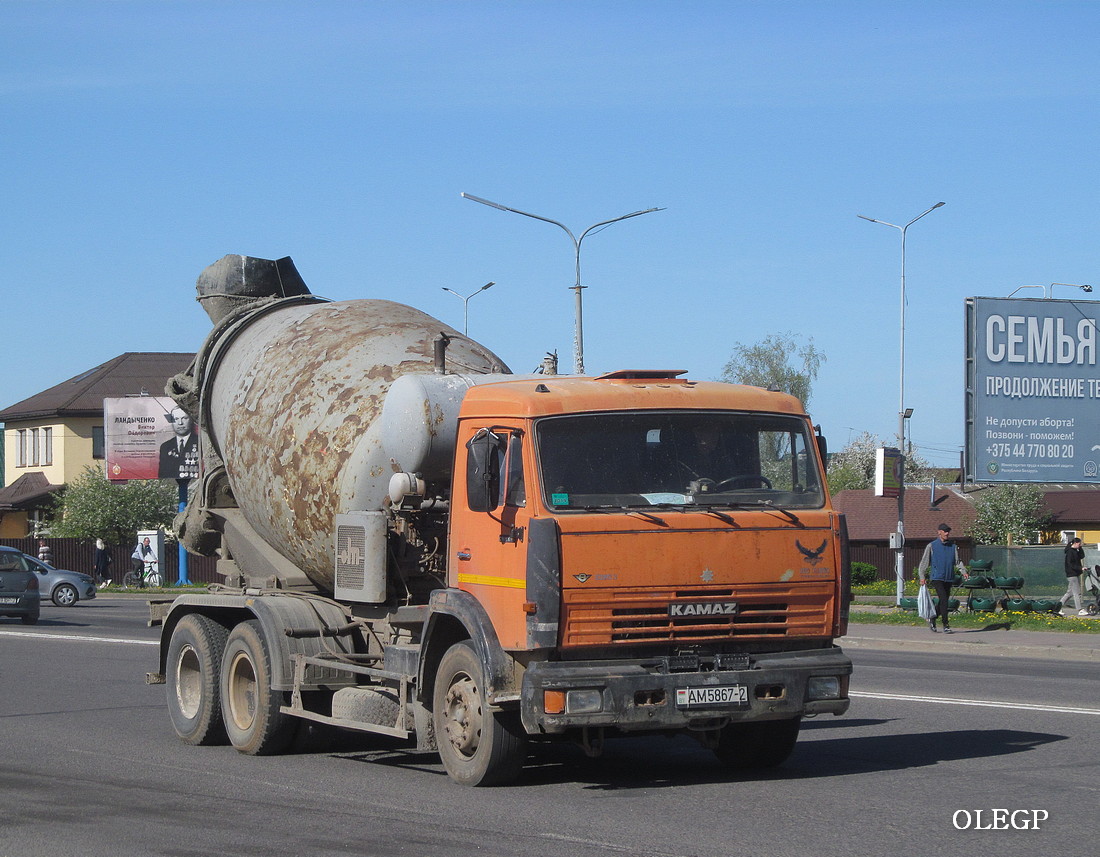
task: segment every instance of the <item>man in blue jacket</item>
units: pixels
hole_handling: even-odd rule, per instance
[[[923,554],[918,567],[918,575],[921,585],[925,585],[929,577],[938,597],[937,614],[942,621],[944,633],[953,633],[948,621],[949,607],[949,597],[957,569],[966,579],[969,575],[958,557],[957,545],[949,541],[951,526],[942,522],[937,529],[937,538],[928,544]],[[929,620],[930,631],[937,632],[936,616]],[[930,567],[931,574],[927,575]]]

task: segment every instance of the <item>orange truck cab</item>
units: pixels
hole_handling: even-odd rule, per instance
[[[587,746],[597,746],[607,731],[690,730],[729,761],[753,766],[775,764],[790,754],[803,716],[847,711],[851,662],[832,641],[846,632],[849,596],[845,519],[830,506],[822,462],[824,445],[795,397],[752,387],[682,380],[679,372],[623,372],[593,378],[555,377],[509,380],[472,387],[466,392],[459,415],[447,561],[448,586],[468,594],[484,608],[499,647],[515,665],[515,682],[503,681],[490,701],[500,707],[518,702],[523,728],[528,735],[573,733]]]

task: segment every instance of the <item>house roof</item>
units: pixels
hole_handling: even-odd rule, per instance
[[[192,353],[160,352],[128,352],[0,411],[0,422],[38,419],[46,417],[95,417],[103,414],[103,399],[140,394],[143,389],[153,396],[163,396],[166,382],[172,376],[186,369],[194,357]]]
[[[0,489],[0,510],[12,510],[32,506],[53,492],[60,490],[63,486],[50,484],[44,474],[40,472],[29,472],[22,475],[10,485]]]
[[[937,486],[934,497],[930,486],[907,486],[904,497],[904,520],[907,539],[921,540],[934,538],[939,524],[946,523],[952,527],[953,536],[965,538],[965,533],[976,515],[972,503],[953,489]],[[886,541],[891,533],[897,529],[897,499],[892,497],[876,497],[872,489],[852,489],[839,492],[833,499],[835,508],[846,515],[849,535],[851,541]]]
[[[1064,490],[1062,491],[1048,491],[1044,493],[1044,504],[1052,516],[1052,523],[1057,525],[1066,524],[1086,524],[1094,527],[1100,520],[1100,491],[1092,490]]]

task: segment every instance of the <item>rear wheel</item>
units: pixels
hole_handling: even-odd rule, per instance
[[[720,761],[729,767],[740,770],[761,769],[775,767],[783,763],[790,755],[797,741],[800,729],[800,717],[784,720],[732,723],[721,729],[715,752]]]
[[[219,685],[222,660],[228,633],[224,627],[206,616],[191,614],[182,619],[173,632],[168,651],[166,679],[169,715],[177,735],[186,743],[194,745],[225,744],[227,739],[222,717]]]
[[[78,601],[78,594],[76,589],[72,585],[66,584],[61,584],[55,588],[52,594],[51,599],[56,606],[63,607],[70,607]]]
[[[527,741],[517,712],[492,711],[486,702],[484,669],[471,643],[464,641],[453,645],[443,656],[437,673],[433,696],[433,720],[441,761],[451,778],[464,785],[483,786],[507,784],[517,777],[525,761]]]
[[[131,571],[125,573],[123,580],[123,586],[128,587],[136,587],[142,585],[142,576],[138,573]]]
[[[257,620],[240,623],[229,635],[222,662],[220,686],[223,720],[230,743],[240,752],[250,755],[271,755],[285,751],[295,735],[296,720],[280,711],[285,694],[271,689],[272,669],[268,647]]]

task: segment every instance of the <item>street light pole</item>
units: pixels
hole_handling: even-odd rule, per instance
[[[471,298],[495,285],[495,281],[491,281],[484,285],[468,296],[464,296],[454,290],[447,287],[442,287],[442,290],[449,292],[460,298],[463,302],[464,308],[464,327],[463,334],[468,336],[468,303]]]
[[[594,230],[624,220],[664,209],[658,207],[637,211],[594,224],[583,231],[578,238],[566,225],[549,218],[503,205],[462,192],[461,197],[498,209],[515,213],[558,226],[567,234],[573,243],[575,252],[575,284],[571,287],[575,292],[574,375],[584,375],[583,346],[582,298],[581,290],[586,287],[581,284],[580,250],[582,240]]]
[[[904,391],[906,290],[905,279],[905,252],[906,232],[909,227],[929,213],[945,204],[942,200],[902,226],[857,214],[858,218],[888,226],[900,230],[901,238],[900,323],[899,352],[899,387],[898,436],[899,452],[903,457],[905,452],[904,445],[906,413]],[[895,567],[897,581],[896,588],[896,604],[900,607],[903,591],[905,570],[904,565],[904,495],[905,491],[903,467],[898,494],[898,520],[897,525]]]

